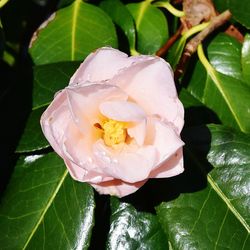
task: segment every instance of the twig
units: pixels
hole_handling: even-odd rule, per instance
[[[231,11],[227,10],[225,11],[219,15],[212,18],[208,26],[188,42],[185,47],[184,51],[180,60],[177,66],[174,74],[175,78],[175,80],[178,80],[183,73],[184,73],[187,63],[192,55],[192,54],[196,52],[198,45],[211,33],[216,29],[221,26],[228,21],[231,17]]]
[[[183,30],[183,25],[181,25],[173,36],[169,38],[165,44],[164,45],[164,46],[159,49],[156,53],[157,56],[161,57],[165,56],[169,49],[181,35],[181,34]]]

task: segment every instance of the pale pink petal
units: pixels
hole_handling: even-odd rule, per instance
[[[155,120],[154,125],[155,135],[154,139],[153,144],[156,148],[159,155],[159,162],[162,162],[166,160],[170,157],[179,149],[184,145],[183,141],[181,140],[179,136],[176,132],[175,129],[171,123],[167,124],[157,120]]]
[[[149,145],[150,146],[139,147],[136,145],[127,145],[125,144],[118,149],[114,149],[105,145],[101,139],[94,144],[93,149],[95,162],[109,175],[117,179],[120,179],[126,182],[137,182],[148,178],[149,175],[156,163],[156,151],[154,147]]]
[[[180,111],[180,103],[179,103],[173,77],[172,71],[170,67],[165,61],[158,58],[154,58],[135,65],[125,70],[111,80],[112,83],[117,85],[121,87],[129,95],[130,99],[134,101],[146,111],[148,115],[158,115],[169,122],[173,122],[177,119],[183,119],[182,114]],[[179,121],[178,130],[180,131],[183,124]]]
[[[180,174],[184,171],[183,156],[183,152],[182,148],[180,148],[167,160],[165,161],[157,168],[150,173],[150,178],[165,178],[175,176]]]
[[[88,170],[92,168],[92,145],[94,141],[93,129],[89,128],[90,129],[86,131],[86,134],[83,134],[77,127],[73,121],[71,121],[71,122],[65,130],[62,147],[63,152],[67,157],[69,160],[73,162],[77,165]]]
[[[144,56],[144,55],[128,57],[128,55],[118,50],[108,47],[103,47],[90,54],[84,61],[77,70],[71,78],[69,84],[72,85],[79,83],[85,83],[109,80],[119,73],[122,70],[134,65],[134,64],[139,62],[148,60],[154,57],[150,56]]]
[[[112,78],[120,69],[128,66],[132,63],[128,59],[127,54],[115,49],[107,47],[99,49],[89,55],[80,66],[70,80],[70,85],[87,81],[92,82],[101,81]]]
[[[92,170],[88,170],[82,167],[81,167],[68,159],[66,155],[62,158],[64,158],[65,165],[66,165],[69,172],[73,179],[74,179],[81,182],[85,182],[98,183],[100,182],[113,180],[115,178],[113,178],[94,170],[99,169],[92,166],[93,168]]]
[[[99,107],[101,113],[105,116],[111,119],[119,121],[130,122],[137,122],[142,120],[145,119],[145,115],[146,115],[144,111],[141,107],[134,103],[126,101],[105,101],[107,102],[102,102]]]
[[[140,146],[142,146],[144,143],[145,138],[146,134],[146,119],[145,119],[140,122],[136,123],[135,122],[133,126],[127,129],[127,132],[129,136],[135,139],[136,143]]]
[[[93,157],[92,146],[94,142],[98,138],[93,138],[93,132],[89,131],[85,136],[81,133],[73,122],[71,122],[65,131],[64,138],[62,146],[62,150],[64,155],[65,162],[70,172],[74,179],[85,182],[100,182],[114,179],[103,172],[101,168],[94,162]]]
[[[111,100],[127,100],[127,95],[122,90],[115,86],[104,84],[92,84],[94,85],[82,86],[83,85],[71,87],[66,88],[66,91],[68,99],[68,104],[74,120],[80,130],[84,133],[88,130],[85,126],[91,126],[96,123],[101,122],[99,121],[100,115],[99,106],[101,102]]]
[[[58,93],[53,101],[46,110],[43,114],[40,121],[43,132],[46,138],[55,151],[61,156],[62,156],[62,152],[61,147],[63,141],[62,140],[66,129],[68,125],[71,120],[71,115],[67,105],[66,93],[63,91],[59,93]]]
[[[116,179],[116,180],[104,182],[97,184],[90,184],[101,194],[109,194],[115,196],[120,197],[120,198],[133,193],[137,191],[140,187],[144,185],[147,180],[142,181],[134,183],[127,183]]]
[[[176,128],[178,132],[179,135],[184,125],[184,109],[183,105],[180,101],[179,99],[176,99],[177,110],[177,114],[176,118],[172,121],[171,122],[173,123]]]

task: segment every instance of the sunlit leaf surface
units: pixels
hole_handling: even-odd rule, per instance
[[[250,200],[249,196],[250,188],[250,163],[249,148],[250,137],[242,133],[223,127],[214,125],[209,127],[211,135],[212,144],[208,156],[209,162],[213,165],[214,169],[207,174],[207,187],[197,192],[182,194],[176,199],[172,201],[163,203],[157,207],[157,212],[160,222],[169,238],[173,249],[248,249],[250,242],[249,234],[250,230],[249,204]],[[204,163],[200,162],[197,154],[195,154],[189,149],[189,155],[193,162],[201,172],[205,173],[205,168]],[[196,138],[196,143],[200,142],[200,148],[204,145],[205,141],[200,138]],[[193,130],[195,134],[200,130]]]
[[[132,15],[130,13],[126,7],[121,1],[117,0],[106,0],[101,2],[100,7],[107,13],[108,13],[114,22],[116,24],[122,29],[128,39],[130,47],[131,50],[135,50],[135,39],[136,35],[135,26]]]
[[[33,110],[41,107],[46,106],[52,101],[56,92],[64,88],[68,85],[70,79],[73,74],[79,66],[81,62],[62,62],[58,63],[50,64],[35,66],[34,69],[33,96]]]
[[[145,54],[153,54],[165,43],[168,38],[168,27],[167,20],[161,11],[157,8],[151,5],[150,5],[149,1],[145,1],[141,3],[132,3],[127,5],[128,10],[129,10],[133,17],[136,25],[137,35],[137,49],[140,53]]]
[[[238,65],[240,63],[240,50],[233,50],[233,44],[227,42],[228,40],[227,36],[219,36],[219,42],[215,39],[210,45],[208,49],[208,55],[211,59],[214,68],[209,68],[205,69],[203,65],[199,62],[196,63],[189,82],[188,91],[217,114],[223,124],[237,128],[244,132],[250,132],[250,123],[248,122],[250,113],[250,89],[248,84],[241,80],[240,70]],[[232,54],[228,55],[230,48]],[[238,64],[233,61],[237,59],[238,60]],[[221,46],[228,47],[222,49]],[[223,73],[219,72],[218,70],[222,71]],[[221,52],[222,55],[218,56]]]
[[[107,249],[113,249],[111,250],[122,249],[137,249],[168,250],[168,241],[161,228],[155,215],[143,212],[137,212],[135,208],[131,205],[124,203],[120,202],[117,198],[111,198],[111,224],[107,244]]]
[[[33,60],[37,65],[61,61],[82,60],[91,52],[96,49],[103,46],[108,46],[117,47],[117,39],[114,26],[108,15],[99,8],[80,0],[76,0],[70,5],[59,10],[50,17],[47,24],[42,25],[33,38],[30,50],[31,55]]]
[[[90,241],[91,231],[94,221],[93,215],[94,211],[94,200],[92,188],[86,184],[76,182],[70,177],[62,160],[54,153],[51,153],[45,156],[39,155],[32,155],[20,158],[11,179],[6,192],[2,200],[0,211],[0,225],[1,229],[0,238],[1,249],[87,249]]]

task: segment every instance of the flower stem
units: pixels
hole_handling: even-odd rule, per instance
[[[197,51],[198,57],[202,64],[209,73],[210,74],[213,79],[214,77],[214,69],[210,63],[209,62],[204,53],[203,47],[201,43],[198,46]]]
[[[10,0],[0,0],[0,8],[1,8]]]
[[[166,9],[173,15],[177,17],[181,17],[185,15],[185,13],[184,12],[177,9],[172,5],[171,5],[169,1],[165,1],[167,2],[157,2],[152,5],[154,5],[158,7],[162,7]]]

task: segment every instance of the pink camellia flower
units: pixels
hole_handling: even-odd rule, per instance
[[[180,134],[184,121],[184,109],[178,98],[170,66],[163,59],[153,56],[135,56],[129,57],[125,54],[115,49],[105,47],[98,50],[88,56],[72,77],[68,86],[56,94],[54,99],[41,118],[41,124],[43,132],[53,148],[63,159],[72,177],[76,180],[90,183],[100,194],[108,194],[123,197],[136,191],[150,178],[162,178],[174,176],[183,172],[183,160],[182,149],[183,143],[180,138]]]

